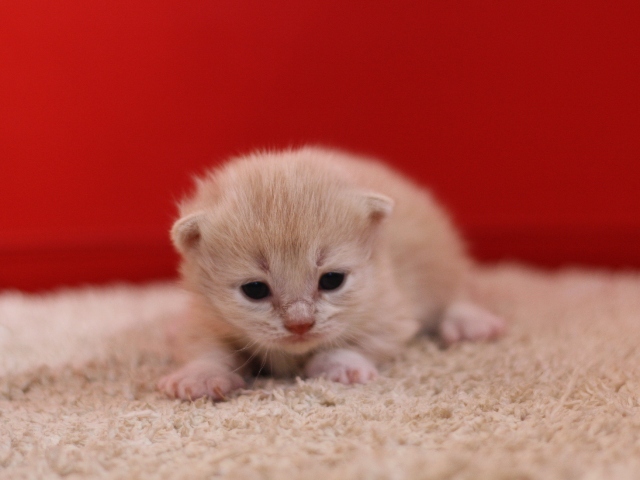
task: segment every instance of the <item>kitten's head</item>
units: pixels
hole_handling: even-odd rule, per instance
[[[187,280],[204,295],[219,316],[261,347],[302,354],[320,345],[343,342],[364,318],[363,306],[371,302],[375,295],[374,260],[378,225],[392,210],[393,203],[388,197],[355,188],[340,178],[341,171],[291,154],[265,155],[233,162],[199,182],[196,199],[172,229],[173,241],[185,260]]]

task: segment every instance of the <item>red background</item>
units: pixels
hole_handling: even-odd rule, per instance
[[[255,148],[316,142],[379,155],[432,187],[452,211],[480,259],[513,258],[548,266],[575,263],[620,267],[640,267],[640,1],[404,2],[325,1],[321,2],[167,1],[154,0],[91,2],[83,0],[41,1],[3,0],[0,11],[0,287],[35,289],[65,284],[121,279],[138,280],[174,275],[175,259],[167,238],[176,199],[189,188],[191,174],[231,154]]]

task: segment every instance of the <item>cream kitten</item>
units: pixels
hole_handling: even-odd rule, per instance
[[[289,151],[260,153],[234,159],[198,180],[195,195],[180,206],[181,217],[172,228],[172,240],[183,258],[181,270],[185,286],[194,294],[191,318],[177,330],[180,354],[188,363],[159,381],[159,389],[172,397],[191,399],[204,396],[222,400],[230,391],[242,387],[247,369],[279,375],[324,376],[339,383],[365,383],[376,378],[378,363],[395,356],[421,328],[437,329],[447,344],[465,339],[482,340],[495,338],[505,329],[504,321],[465,300],[464,277],[469,264],[461,240],[446,215],[428,193],[383,164],[336,151],[308,147]]]

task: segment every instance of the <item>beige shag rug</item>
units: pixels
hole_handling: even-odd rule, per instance
[[[35,296],[12,292],[0,294],[0,478],[114,478],[363,479],[640,478],[640,274],[575,270],[547,273],[513,265],[480,268],[475,274],[476,292],[486,306],[510,319],[510,333],[494,344],[464,344],[444,351],[426,337],[415,341],[401,358],[383,368],[380,380],[365,386],[344,386],[324,381],[285,381],[261,380],[224,403],[174,401],[162,397],[153,388],[157,378],[172,367],[164,346],[163,326],[185,308],[185,296],[172,284],[86,288]]]

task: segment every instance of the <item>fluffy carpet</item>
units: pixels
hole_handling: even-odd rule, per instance
[[[116,286],[68,290],[37,296],[8,291],[0,295],[0,477],[5,478],[120,478],[361,479],[640,478],[640,274],[571,270],[549,273],[512,265],[479,268],[474,275],[475,292],[485,305],[509,319],[510,331],[504,339],[492,344],[464,344],[445,350],[428,338],[417,338],[400,358],[382,368],[380,380],[365,386],[344,386],[323,381],[275,381],[263,378],[222,404],[201,400],[191,403],[165,399],[153,389],[156,379],[173,367],[164,347],[163,326],[185,308],[185,297],[174,285]]]

